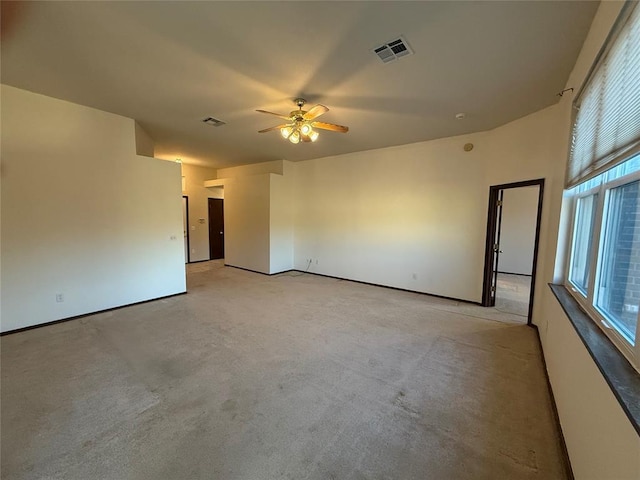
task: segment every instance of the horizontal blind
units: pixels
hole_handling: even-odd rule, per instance
[[[567,175],[567,188],[574,186],[623,160],[624,156],[640,148],[640,8],[635,7],[637,2],[630,2],[626,20],[606,52],[599,60],[574,105],[577,110],[573,127],[571,147]]]

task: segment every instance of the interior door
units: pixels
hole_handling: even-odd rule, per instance
[[[224,216],[223,199],[208,198],[209,225],[209,235],[210,257],[211,260],[224,258]]]
[[[484,263],[481,305],[487,307],[496,306],[496,296],[498,272],[498,267],[501,251],[501,240],[509,242],[509,236],[500,233],[503,226],[503,207],[504,191],[521,187],[538,186],[537,210],[535,228],[535,237],[533,245],[533,253],[531,274],[527,323],[531,324],[536,281],[536,272],[542,212],[544,185],[544,178],[490,186],[487,221],[487,232],[485,246],[485,259]]]
[[[502,220],[502,213],[504,190],[499,190],[498,194],[498,198],[496,202],[496,223],[494,236],[492,268],[491,277],[491,284],[489,306],[495,306],[496,299],[497,283],[499,260],[499,256],[502,252],[500,249],[500,239]]]

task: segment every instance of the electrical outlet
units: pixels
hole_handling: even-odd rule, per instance
[[[192,255],[193,254],[195,254],[195,250],[193,247],[191,250]]]
[[[58,303],[60,303],[64,302],[64,295],[61,293],[57,293],[55,296],[57,304]]]

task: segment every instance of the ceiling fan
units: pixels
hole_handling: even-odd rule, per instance
[[[334,124],[316,121],[314,119],[325,113],[329,110],[326,106],[318,104],[306,111],[301,108],[306,104],[306,100],[302,98],[297,98],[293,101],[298,106],[298,110],[294,110],[287,116],[263,110],[256,110],[257,112],[269,114],[287,120],[287,123],[264,129],[257,133],[263,133],[275,130],[280,130],[282,137],[287,139],[292,143],[296,144],[300,142],[315,142],[320,134],[313,129],[321,129],[345,133],[349,131],[348,127]]]

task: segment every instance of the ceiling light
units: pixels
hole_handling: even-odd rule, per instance
[[[311,125],[307,123],[306,123],[301,126],[300,131],[301,134],[309,136],[312,132],[313,130]]]
[[[283,127],[281,130],[281,134],[283,138],[288,139],[292,133],[293,131],[292,127],[290,126],[286,126],[288,127]]]
[[[319,133],[314,129],[321,129],[344,133],[348,132],[349,128],[345,126],[322,122],[316,122],[315,119],[329,110],[326,106],[319,104],[312,107],[307,111],[301,109],[307,102],[301,98],[296,98],[295,103],[299,109],[291,112],[287,115],[280,114],[264,110],[257,110],[257,112],[273,115],[287,120],[287,123],[259,130],[258,133],[264,133],[279,130],[283,138],[288,140],[292,143],[296,144],[301,142],[305,143],[318,141]]]
[[[280,130],[282,137],[289,140],[292,144],[297,144],[301,142],[315,142],[319,137],[319,133],[313,130],[311,122],[296,121],[294,124],[283,126]]]

